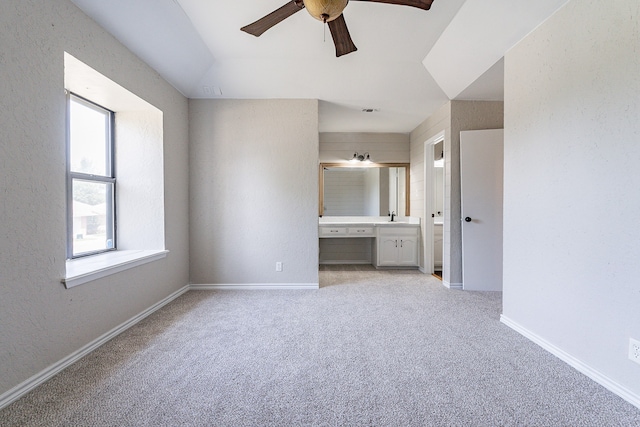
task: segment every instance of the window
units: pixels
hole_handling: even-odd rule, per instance
[[[67,257],[65,275],[61,280],[68,289],[164,258],[168,252],[165,247],[164,166],[164,139],[163,112],[143,99],[69,54],[64,52],[64,87],[67,93],[67,215]]]
[[[114,136],[114,113],[109,110],[69,92],[67,99],[67,217],[67,259],[109,251],[116,248],[115,227],[116,223],[115,208],[116,179],[115,175]]]

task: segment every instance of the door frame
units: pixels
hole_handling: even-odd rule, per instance
[[[433,170],[434,157],[433,152],[433,146],[442,141],[443,143],[443,150],[446,146],[445,137],[445,129],[438,133],[424,142],[424,197],[423,246],[423,273],[429,274],[433,274],[434,270],[434,241],[433,237],[434,231],[433,221],[431,215],[434,210],[434,200],[435,194],[433,188],[434,175]],[[447,156],[445,154],[445,163],[443,171],[444,191],[444,200],[446,201],[447,194],[446,175],[447,168],[446,163]],[[446,246],[443,239],[443,279],[442,283],[444,284],[444,267],[449,257],[449,253],[445,252]],[[448,229],[447,222],[447,218],[445,213],[443,220],[443,230]],[[443,208],[447,213],[446,203],[445,201]]]

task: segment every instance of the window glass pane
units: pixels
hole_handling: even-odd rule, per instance
[[[73,256],[86,253],[110,249],[114,247],[113,232],[113,183],[94,182],[79,180],[73,180],[72,184],[73,210]]]
[[[88,106],[87,104],[72,97],[70,104],[70,151],[71,171],[104,176],[110,176],[108,149],[109,149],[109,112]]]

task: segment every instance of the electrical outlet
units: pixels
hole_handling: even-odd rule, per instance
[[[282,272],[283,270],[283,263],[281,262],[276,262],[276,272]]]
[[[631,338],[630,337],[629,354],[629,359],[639,364],[640,364],[640,341],[635,340]]]

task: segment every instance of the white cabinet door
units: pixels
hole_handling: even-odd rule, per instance
[[[412,227],[394,226],[382,228],[378,231],[377,242],[377,266],[415,267],[418,266],[418,257],[419,227]]]
[[[434,261],[434,268],[437,270],[441,270],[443,265],[443,224],[434,224],[434,253],[433,257]]]
[[[412,237],[400,236],[398,251],[398,265],[405,266],[414,266],[418,265],[418,243],[416,238]]]
[[[378,266],[390,266],[397,265],[398,252],[398,248],[397,239],[395,236],[381,236],[378,240]]]

